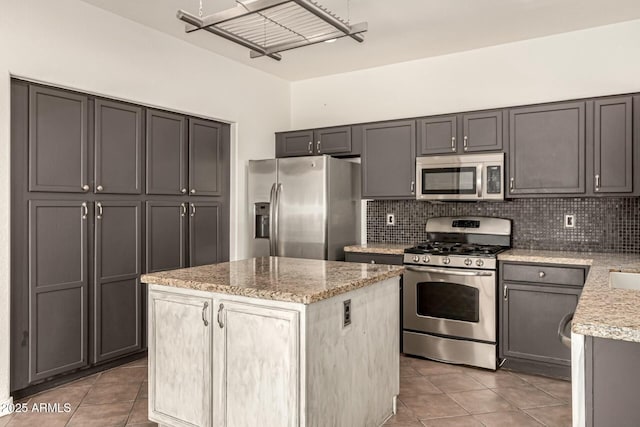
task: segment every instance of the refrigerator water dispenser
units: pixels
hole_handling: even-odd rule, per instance
[[[270,203],[266,203],[255,203],[255,238],[262,238],[269,239],[269,224],[270,220],[269,215],[270,207]]]

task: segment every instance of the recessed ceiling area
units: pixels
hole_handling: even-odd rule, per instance
[[[265,57],[250,59],[248,49],[203,31],[185,34],[185,24],[175,17],[179,8],[197,15],[200,0],[82,0],[93,5],[229,58],[291,81],[306,79],[485,47],[636,19],[640,19],[640,1],[632,0],[453,0],[317,0],[320,4],[339,16],[354,23],[364,21],[368,22],[368,32],[364,33],[365,43],[359,43],[347,37],[332,43],[321,43],[282,53],[282,60],[278,61]],[[235,0],[202,0],[204,16],[237,6]]]

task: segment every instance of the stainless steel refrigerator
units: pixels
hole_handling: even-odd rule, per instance
[[[252,256],[278,256],[333,260],[344,260],[343,246],[360,242],[360,164],[324,155],[315,156],[249,161],[248,189],[251,229]]]

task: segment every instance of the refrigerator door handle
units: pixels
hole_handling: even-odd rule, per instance
[[[278,256],[279,230],[279,212],[280,196],[282,189],[282,184],[277,184],[275,196],[274,221],[274,230],[275,234],[274,245],[274,256]]]
[[[269,216],[269,256],[275,256],[275,247],[276,241],[275,230],[275,208],[276,200],[275,202],[276,188],[276,183],[274,183],[271,188],[270,194],[269,205],[270,209]]]

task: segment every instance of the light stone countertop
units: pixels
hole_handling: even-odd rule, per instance
[[[365,253],[382,254],[399,255],[403,255],[405,249],[414,246],[410,244],[379,243],[366,243],[368,244],[344,246],[344,252]]]
[[[572,322],[572,332],[579,334],[603,338],[636,342],[640,342],[640,291],[623,289],[611,289],[609,285],[609,275],[610,271],[640,272],[640,254],[590,253],[555,251],[546,251],[513,249],[497,255],[500,261],[528,262],[540,263],[582,265],[591,266]]]
[[[279,257],[262,257],[148,274],[142,276],[141,281],[147,283],[212,292],[289,302],[309,304],[360,288],[365,287],[386,279],[399,276],[403,273],[404,267],[376,264],[366,264]]]

